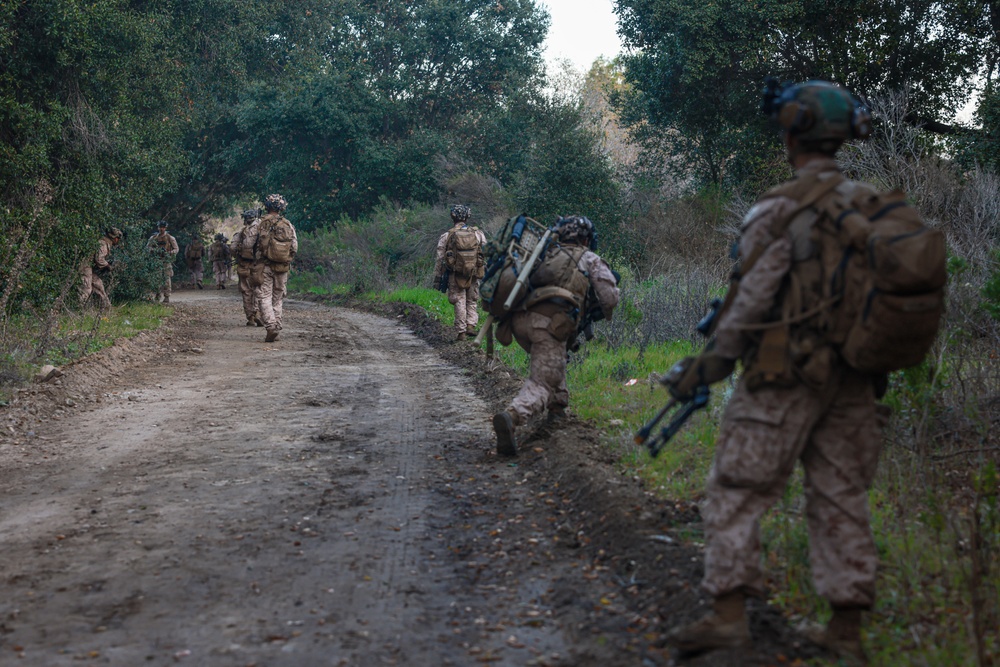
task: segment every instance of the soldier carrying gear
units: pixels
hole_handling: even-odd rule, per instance
[[[283,298],[286,293],[290,266],[298,250],[297,236],[294,226],[281,213],[288,207],[285,200],[279,193],[266,196],[264,204],[266,212],[259,222],[255,252],[255,264],[251,271],[251,284],[257,283],[258,309],[267,331],[265,342],[276,341],[282,328]]]
[[[242,212],[244,227],[235,234],[231,246],[232,255],[236,257],[236,271],[246,319],[246,326],[265,326],[259,315],[258,308],[258,299],[254,286],[250,284],[251,272],[254,265],[254,250],[257,244],[259,227],[259,213],[257,209],[249,209]]]
[[[466,224],[471,216],[471,207],[459,204],[451,208],[452,227],[440,236],[436,249],[434,283],[436,289],[447,290],[448,300],[454,306],[456,340],[461,341],[469,335],[475,335],[478,318],[477,302],[479,298],[479,287],[485,265],[483,249],[486,243],[485,234],[477,227]]]
[[[228,276],[229,267],[231,262],[231,251],[224,233],[216,233],[210,250],[217,290],[225,289]]]
[[[184,253],[185,260],[190,271],[194,282],[198,289],[203,289],[203,266],[202,261],[205,251],[204,245],[200,236],[197,234],[187,246]]]
[[[714,336],[701,356],[683,360],[661,380],[675,397],[687,400],[698,388],[728,377],[739,358],[745,369],[723,415],[702,513],[706,530],[704,589],[714,598],[713,611],[696,622],[670,631],[667,640],[685,653],[750,644],[744,597],[763,595],[758,520],[782,495],[797,460],[802,462],[806,476],[805,497],[815,589],[829,601],[834,611],[828,626],[808,629],[809,638],[846,658],[864,661],[860,630],[861,613],[874,605],[877,553],[869,525],[867,492],[875,473],[881,440],[876,421],[876,372],[848,356],[847,334],[856,324],[859,292],[849,287],[867,274],[863,257],[869,236],[848,239],[845,225],[854,210],[865,211],[883,198],[869,186],[843,178],[834,157],[844,140],[867,137],[872,126],[865,106],[846,89],[826,81],[783,86],[768,82],[763,109],[782,126],[787,156],[796,171],[795,179],[766,193],[748,212],[740,230],[739,258],[727,296],[707,333]],[[896,201],[879,215],[896,219],[906,207]],[[857,255],[862,261],[837,269],[836,259]],[[933,319],[934,296],[919,316]],[[916,234],[921,243],[935,245],[932,235]],[[857,241],[857,253],[846,252]],[[918,272],[938,270],[929,265]]]
[[[529,378],[505,411],[497,413],[493,419],[498,451],[501,455],[511,456],[517,453],[515,427],[526,423],[534,416],[548,409],[550,419],[564,417],[569,398],[566,382],[567,344],[576,338],[578,324],[587,307],[588,294],[595,295],[606,319],[610,320],[619,299],[617,281],[608,265],[590,248],[596,245],[596,232],[592,221],[582,216],[558,218],[555,228],[557,242],[550,242],[543,259],[530,273],[531,289],[515,308],[513,314],[502,321],[497,331],[498,341],[508,345],[512,337],[530,356]]]
[[[112,248],[119,243],[123,236],[122,232],[116,228],[109,228],[98,243],[98,248],[93,255],[84,259],[81,263],[79,271],[81,278],[81,283],[78,296],[81,306],[85,306],[92,294],[97,294],[102,307],[111,308],[111,302],[106,292],[101,274],[109,273],[114,267],[114,260],[109,257]]]
[[[175,238],[167,232],[167,224],[165,220],[161,220],[158,224],[158,233],[153,235],[147,242],[147,250],[154,254],[161,262],[161,285],[155,294],[154,300],[159,300],[162,293],[164,303],[169,303],[169,299],[172,289],[171,281],[173,274],[173,262],[180,249]]]

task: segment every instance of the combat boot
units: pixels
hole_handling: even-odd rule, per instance
[[[515,420],[509,411],[505,410],[494,415],[493,420],[493,424],[497,440],[497,452],[502,456],[517,456],[517,450],[515,432]]]
[[[196,285],[199,290],[200,290],[204,289],[202,281],[197,281]]]
[[[248,319],[246,322],[246,326],[251,327],[257,326],[254,320],[252,319]]]
[[[465,340],[466,340],[466,334],[465,332],[461,332],[457,334],[456,338],[456,342],[461,342]]]
[[[162,303],[165,304],[169,303],[169,296],[164,296],[163,299]]]
[[[862,666],[867,665],[867,658],[861,642],[861,608],[853,607],[834,607],[831,619],[825,627],[816,623],[807,623],[798,627],[800,633],[815,644],[824,648],[835,654],[849,665],[854,666]]]
[[[276,329],[267,329],[264,343],[265,342],[269,343],[278,340],[279,331]]]
[[[465,332],[467,337],[475,338],[478,334],[477,330],[471,328],[467,328],[466,332]]]
[[[546,421],[552,423],[560,422],[566,419],[567,413],[565,406],[553,406],[548,409]]]
[[[259,316],[255,315],[254,317],[254,321],[257,327],[264,327],[265,323],[263,321]]]
[[[721,648],[734,648],[748,646],[751,641],[745,607],[745,598],[743,592],[733,592],[715,599],[713,603],[713,611],[695,622],[672,630],[668,633],[666,639],[667,643],[685,653],[694,653]]]

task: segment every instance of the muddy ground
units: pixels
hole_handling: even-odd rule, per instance
[[[704,612],[705,601],[697,589],[702,552],[682,537],[698,531],[696,508],[663,503],[617,469],[596,425],[574,421],[532,424],[516,460],[497,458],[488,418],[515,393],[519,380],[468,345],[451,345],[449,333],[412,306],[384,306],[379,314],[301,301],[286,304],[285,330],[277,344],[263,344],[263,330],[245,326],[236,292],[175,292],[175,314],[165,326],[67,367],[62,378],[24,390],[0,415],[0,665],[207,665],[211,666],[426,665],[784,665],[813,657],[775,611],[753,605],[755,649],[680,659],[661,648],[664,629]]]

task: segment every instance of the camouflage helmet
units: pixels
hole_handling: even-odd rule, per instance
[[[157,224],[158,229],[163,229],[167,228],[167,224],[166,220],[160,220]]]
[[[120,229],[116,228],[110,228],[104,232],[106,237],[113,239],[119,239],[123,238],[123,233]]]
[[[259,213],[257,209],[247,209],[242,212],[242,217],[245,223],[258,217]]]
[[[451,207],[450,214],[453,221],[458,222],[466,222],[471,216],[471,209],[469,206],[461,204],[456,204]]]
[[[597,238],[596,230],[592,221],[583,216],[560,216],[557,220],[553,230],[562,243],[571,243],[586,246],[593,250],[596,246]]]
[[[225,237],[223,233],[216,233],[214,237],[215,241],[224,241]]]
[[[846,88],[828,81],[812,80],[799,84],[778,84],[775,79],[767,79],[762,110],[777,122],[789,135],[807,143],[840,142],[852,139],[864,139],[871,135],[872,128],[871,117],[866,105]]]
[[[264,205],[267,210],[281,212],[287,208],[287,201],[279,194],[270,194],[265,198]]]

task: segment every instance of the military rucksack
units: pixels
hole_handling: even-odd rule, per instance
[[[212,259],[214,261],[227,261],[230,257],[230,251],[227,245],[221,241],[216,241],[211,245]]]
[[[195,240],[188,245],[185,254],[187,259],[198,260],[202,258],[204,251],[204,247],[201,241]]]
[[[474,279],[483,277],[485,264],[478,229],[474,227],[463,227],[449,231],[445,246],[445,261],[448,268],[458,280],[459,286],[468,287]]]
[[[786,277],[772,321],[744,328],[760,332],[755,358],[746,378],[751,383],[781,383],[798,379],[816,387],[826,382],[835,353],[853,368],[866,373],[884,373],[920,363],[934,342],[944,306],[946,248],[943,233],[924,225],[915,209],[906,203],[902,192],[880,193],[863,184],[847,180],[837,172],[828,172],[790,182],[769,192],[764,198],[783,196],[800,202],[793,214],[772,224],[771,235],[775,240],[787,234],[792,244],[792,269]],[[743,272],[750,270],[764,248],[744,261]]]
[[[260,254],[271,263],[272,271],[280,273],[288,271],[293,257],[292,247],[294,236],[293,228],[288,220],[279,216],[265,216],[260,225],[258,244]]]

